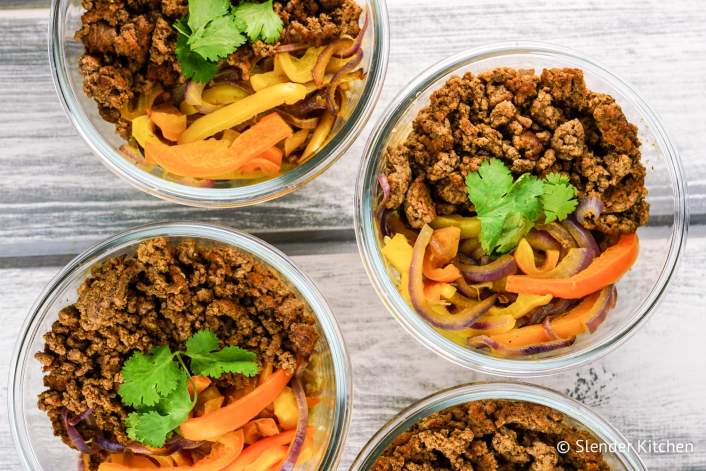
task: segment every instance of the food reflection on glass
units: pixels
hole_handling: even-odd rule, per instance
[[[409,134],[401,143],[388,147],[379,181],[383,196],[376,212],[384,240],[382,250],[404,299],[439,332],[455,342],[499,356],[522,357],[554,351],[572,345],[578,336],[595,332],[617,302],[616,282],[630,269],[639,252],[637,229],[648,221],[649,213],[637,128],[628,121],[613,97],[588,90],[580,69],[545,69],[539,76],[531,69],[498,68],[481,73],[453,77],[432,94],[430,104],[418,113]]]
[[[89,2],[77,35],[87,50],[79,62],[85,91],[96,102],[102,118],[116,124],[117,132],[128,141],[120,150],[123,155],[144,169],[171,179],[184,179],[201,186],[216,186],[218,181],[259,181],[272,178],[311,159],[331,138],[338,120],[344,120],[366,74],[361,66],[363,58],[362,40],[368,25],[368,15],[352,0],[337,0],[330,2],[198,0],[130,3],[105,1]]]
[[[371,466],[371,471],[385,471],[405,469],[446,469],[463,470],[467,469],[546,470],[611,470],[604,457],[602,451],[606,446],[586,428],[572,420],[559,411],[543,405],[524,401],[498,400],[478,400],[448,408],[425,417],[395,438]]]
[[[77,301],[61,310],[50,331],[44,335],[45,347],[35,357],[43,364],[45,391],[39,395],[39,408],[49,415],[55,435],[80,453],[80,469],[110,471],[175,467],[196,470],[290,470],[313,455],[313,428],[309,423],[310,411],[317,406],[320,392],[316,369],[316,346],[319,336],[315,318],[307,303],[270,268],[251,255],[229,246],[201,245],[190,239],[173,246],[160,237],[139,244],[135,254],[115,257],[93,268],[90,276],[79,288]]]

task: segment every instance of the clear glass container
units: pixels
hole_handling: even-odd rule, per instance
[[[309,421],[316,431],[314,437],[314,455],[305,462],[298,463],[296,469],[301,471],[335,469],[340,457],[349,425],[352,392],[350,363],[338,325],[327,303],[310,278],[303,273],[281,252],[253,236],[224,227],[192,223],[170,223],[144,226],[117,235],[89,249],[70,262],[49,284],[33,306],[23,326],[11,361],[8,400],[8,412],[12,432],[22,464],[27,470],[46,471],[76,469],[79,453],[65,445],[59,438],[54,436],[49,419],[37,406],[37,395],[44,390],[41,364],[32,357],[44,347],[43,334],[49,330],[62,308],[76,301],[78,287],[90,274],[91,267],[109,258],[128,253],[133,253],[138,243],[154,237],[163,236],[173,243],[183,239],[193,239],[199,243],[229,245],[250,253],[277,272],[307,302],[317,319],[320,338],[310,368],[318,377],[317,385],[321,387],[321,402],[311,410]]]
[[[109,169],[140,190],[169,201],[200,207],[239,207],[271,200],[296,190],[321,174],[343,155],[360,133],[367,122],[380,94],[387,67],[389,47],[389,27],[385,0],[367,0],[359,3],[368,9],[370,23],[362,44],[364,55],[361,65],[367,74],[364,80],[352,83],[351,105],[343,119],[339,119],[328,142],[314,157],[277,177],[256,183],[240,180],[221,182],[215,187],[205,187],[202,180],[175,177],[168,179],[163,178],[158,171],[148,172],[117,151],[126,142],[116,133],[114,125],[103,120],[98,113],[96,104],[83,91],[83,80],[77,63],[84,52],[83,44],[73,36],[80,27],[83,10],[80,0],[52,0],[49,28],[49,51],[51,70],[56,89],[65,111],[75,128],[91,149]]]
[[[581,403],[546,388],[522,383],[478,383],[459,386],[438,392],[413,404],[388,421],[365,445],[352,464],[350,471],[365,471],[370,469],[380,455],[396,437],[422,419],[432,414],[450,407],[478,400],[505,400],[530,402],[547,406],[563,413],[570,424],[590,431],[598,440],[606,451],[603,456],[613,471],[643,471],[647,469],[633,447],[611,424]]]
[[[426,346],[446,359],[465,367],[492,374],[511,376],[539,376],[574,367],[596,359],[619,345],[637,330],[654,311],[674,271],[686,241],[688,222],[685,179],[677,152],[660,120],[634,89],[600,65],[578,53],[562,47],[540,43],[510,42],[481,47],[464,52],[442,61],[423,72],[402,90],[393,101],[367,143],[356,187],[355,229],[359,249],[366,270],[383,303],[409,333]],[[538,356],[518,358],[500,358],[453,342],[438,332],[404,301],[393,281],[393,273],[380,252],[382,239],[373,213],[382,195],[376,179],[383,169],[385,148],[402,143],[411,130],[412,122],[419,110],[428,105],[431,93],[442,86],[450,77],[470,71],[476,73],[501,66],[520,68],[533,68],[539,73],[545,67],[577,67],[584,71],[587,88],[612,95],[621,106],[629,121],[637,126],[642,146],[642,160],[647,170],[646,183],[651,211],[650,223],[638,231],[641,246],[639,256],[633,268],[617,283],[618,303],[595,333],[580,336],[571,347]]]

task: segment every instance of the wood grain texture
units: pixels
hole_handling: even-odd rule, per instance
[[[703,359],[706,355],[706,346],[702,338],[706,323],[703,313],[704,298],[702,289],[703,267],[706,263],[706,230],[699,228],[690,241],[682,266],[654,316],[632,339],[603,359],[574,371],[532,381],[567,394],[592,407],[611,422],[634,444],[639,440],[665,440],[694,443],[694,453],[685,455],[645,454],[642,457],[650,470],[706,470],[706,410],[703,406],[706,389],[703,372]],[[381,304],[370,286],[357,254],[342,254],[296,256],[293,260],[312,277],[328,300],[341,327],[353,365],[354,393],[352,421],[340,470],[345,470],[362,446],[382,424],[411,403],[440,389],[468,382],[499,379],[474,373],[451,364],[427,350],[406,334]],[[9,355],[24,317],[35,297],[58,268],[57,267],[0,270],[0,297],[3,301],[0,336],[0,378],[7,377]],[[12,471],[20,469],[10,437],[4,408],[0,408],[0,469]],[[0,404],[5,404],[7,387],[4,382],[0,388]]]
[[[570,46],[598,59],[636,87],[664,120],[683,156],[691,191],[692,211],[701,222],[706,211],[706,161],[701,153],[706,144],[701,112],[706,106],[706,10],[699,0],[660,1],[652,0],[566,2],[526,0],[507,2],[480,0],[471,4],[464,0],[431,1],[389,0],[391,35],[391,55],[385,89],[367,128],[348,153],[335,166],[309,186],[288,197],[253,208],[213,211],[197,210],[166,203],[134,190],[103,167],[74,131],[57,102],[50,79],[46,49],[47,1],[31,0],[25,9],[17,9],[21,2],[0,3],[0,99],[4,105],[0,114],[0,164],[5,175],[0,182],[0,257],[24,253],[38,255],[50,253],[74,253],[93,242],[115,232],[141,223],[185,218],[221,222],[259,233],[299,230],[351,229],[353,184],[364,142],[371,128],[395,93],[412,77],[444,57],[467,48],[508,39],[542,40]]]

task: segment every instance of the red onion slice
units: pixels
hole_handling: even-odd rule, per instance
[[[277,111],[280,116],[288,123],[301,129],[307,129],[311,130],[316,128],[319,121],[318,117],[305,118],[301,118],[294,115],[288,112],[278,109]]]
[[[575,248],[577,246],[576,242],[569,232],[562,226],[556,222],[551,223],[537,226],[538,229],[545,231],[559,243],[563,249]]]
[[[579,247],[588,249],[592,254],[594,258],[600,254],[600,250],[596,241],[591,232],[584,228],[573,220],[572,219],[568,219],[560,223],[571,235],[577,243]]]
[[[472,337],[468,339],[469,346],[476,348],[489,348],[503,355],[510,356],[528,356],[543,353],[567,347],[571,345],[575,342],[575,337],[567,339],[562,339],[552,340],[514,349],[503,346],[493,339],[487,336],[482,335],[480,336]]]
[[[383,196],[377,207],[376,212],[375,219],[379,222],[379,226],[383,236],[388,235],[388,230],[385,218],[386,213],[385,210],[385,206],[389,198],[391,189],[386,175],[382,173],[378,175],[377,180],[379,184],[383,194]]]
[[[280,471],[289,471],[293,470],[303,447],[306,437],[308,422],[308,406],[302,384],[298,376],[295,376],[292,386],[293,391],[296,399],[298,412],[299,414],[295,436],[289,448],[288,453],[280,468]]]
[[[578,273],[588,267],[592,262],[594,257],[590,250],[585,248],[572,248],[568,250],[567,255],[558,263],[556,267],[551,270],[545,272],[541,272],[532,275],[532,278],[568,278]]]
[[[189,80],[186,85],[184,97],[184,101],[188,104],[195,107],[201,114],[208,114],[220,108],[219,106],[203,101],[202,94],[206,84],[199,83],[192,80]]]
[[[577,221],[584,226],[594,224],[604,210],[604,204],[600,198],[595,195],[590,195],[581,199],[575,213]]]
[[[288,44],[280,45],[275,48],[275,53],[286,53],[295,52],[308,49],[310,46],[306,44],[302,43],[292,43]]]
[[[504,327],[510,330],[515,324],[515,320],[512,316],[506,315],[498,315],[496,316],[487,316],[481,320],[480,319],[471,324],[470,328],[477,330],[485,330],[498,329]]]
[[[533,249],[543,251],[545,252],[549,250],[560,250],[561,246],[550,234],[545,231],[535,230],[537,229],[532,229],[525,237],[528,242]]]
[[[89,407],[80,414],[72,419],[68,419],[68,423],[73,426],[74,426],[78,424],[89,417],[93,412],[93,408]]]
[[[336,56],[340,58],[347,58],[352,56],[360,50],[361,48],[365,33],[369,25],[369,13],[367,7],[365,10],[364,23],[349,49],[337,52]]]
[[[597,300],[594,304],[595,308],[595,313],[585,324],[586,328],[590,333],[594,333],[607,316],[608,312],[615,306],[617,299],[617,291],[614,285],[610,285],[602,290]]]
[[[517,272],[517,266],[512,255],[507,254],[500,257],[494,261],[483,265],[476,266],[464,265],[461,271],[466,281],[475,282],[479,282],[494,281]]]
[[[555,299],[548,304],[537,308],[529,314],[529,324],[537,324],[542,322],[546,318],[550,316],[556,316],[564,313],[573,308],[578,302],[578,300],[566,299]]]
[[[551,321],[551,317],[547,316],[544,320],[542,324],[542,326],[546,334],[550,339],[551,340],[555,340],[560,339],[560,338],[555,331],[552,325]]]
[[[328,87],[327,101],[329,110],[332,114],[336,115],[338,110],[336,104],[336,91],[341,83],[345,82],[345,76],[353,71],[360,63],[363,57],[363,51],[359,50],[354,54],[353,58],[349,61],[338,71],[334,74]]]
[[[69,413],[68,409],[64,408],[62,411],[61,418],[67,434],[73,446],[78,450],[83,453],[88,454],[93,454],[95,451],[95,449],[87,444],[78,431],[75,427],[75,425],[72,425],[68,417]]]

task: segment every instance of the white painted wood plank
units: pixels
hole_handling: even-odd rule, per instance
[[[102,167],[74,131],[59,106],[51,85],[46,54],[46,9],[0,10],[0,164],[4,175],[0,182],[0,257],[23,251],[37,254],[76,251],[105,236],[134,225],[159,220],[189,218],[222,222],[258,232],[295,228],[304,230],[349,229],[352,224],[352,187],[364,141],[372,123],[340,162],[307,188],[280,200],[249,209],[214,211],[195,210],[158,201],[129,187]],[[578,2],[519,0],[513,2],[450,0],[388,0],[391,24],[391,56],[387,79],[379,105],[370,121],[374,124],[391,98],[409,79],[434,62],[466,48],[508,39],[544,40],[569,46],[596,58],[634,85],[664,120],[682,154],[690,184],[692,213],[706,215],[706,140],[701,112],[706,106],[706,10],[700,0],[633,0],[614,2],[607,0]],[[30,6],[48,4],[32,0]],[[21,84],[27,93],[17,92]]]
[[[617,427],[634,443],[646,439],[694,443],[695,452],[687,455],[643,455],[649,469],[681,469],[702,470],[706,468],[706,410],[703,406],[706,384],[703,369],[706,346],[702,337],[706,327],[703,306],[706,299],[701,288],[706,262],[706,230],[700,228],[690,241],[681,267],[656,314],[631,340],[605,358],[577,370],[534,381],[571,395],[592,407]],[[341,253],[332,255],[312,255],[293,257],[303,270],[312,276],[330,303],[342,329],[352,359],[354,380],[354,405],[352,422],[341,469],[345,469],[362,446],[379,427],[401,409],[422,397],[443,388],[467,382],[495,379],[454,366],[431,353],[408,336],[381,304],[369,284],[357,254]],[[0,270],[0,297],[3,301],[0,336],[0,378],[6,378],[10,351],[25,313],[48,280],[58,268],[43,268]],[[0,468],[10,471],[20,470],[10,437],[4,408],[0,408]],[[5,404],[7,387],[3,382],[0,391],[0,404]]]

